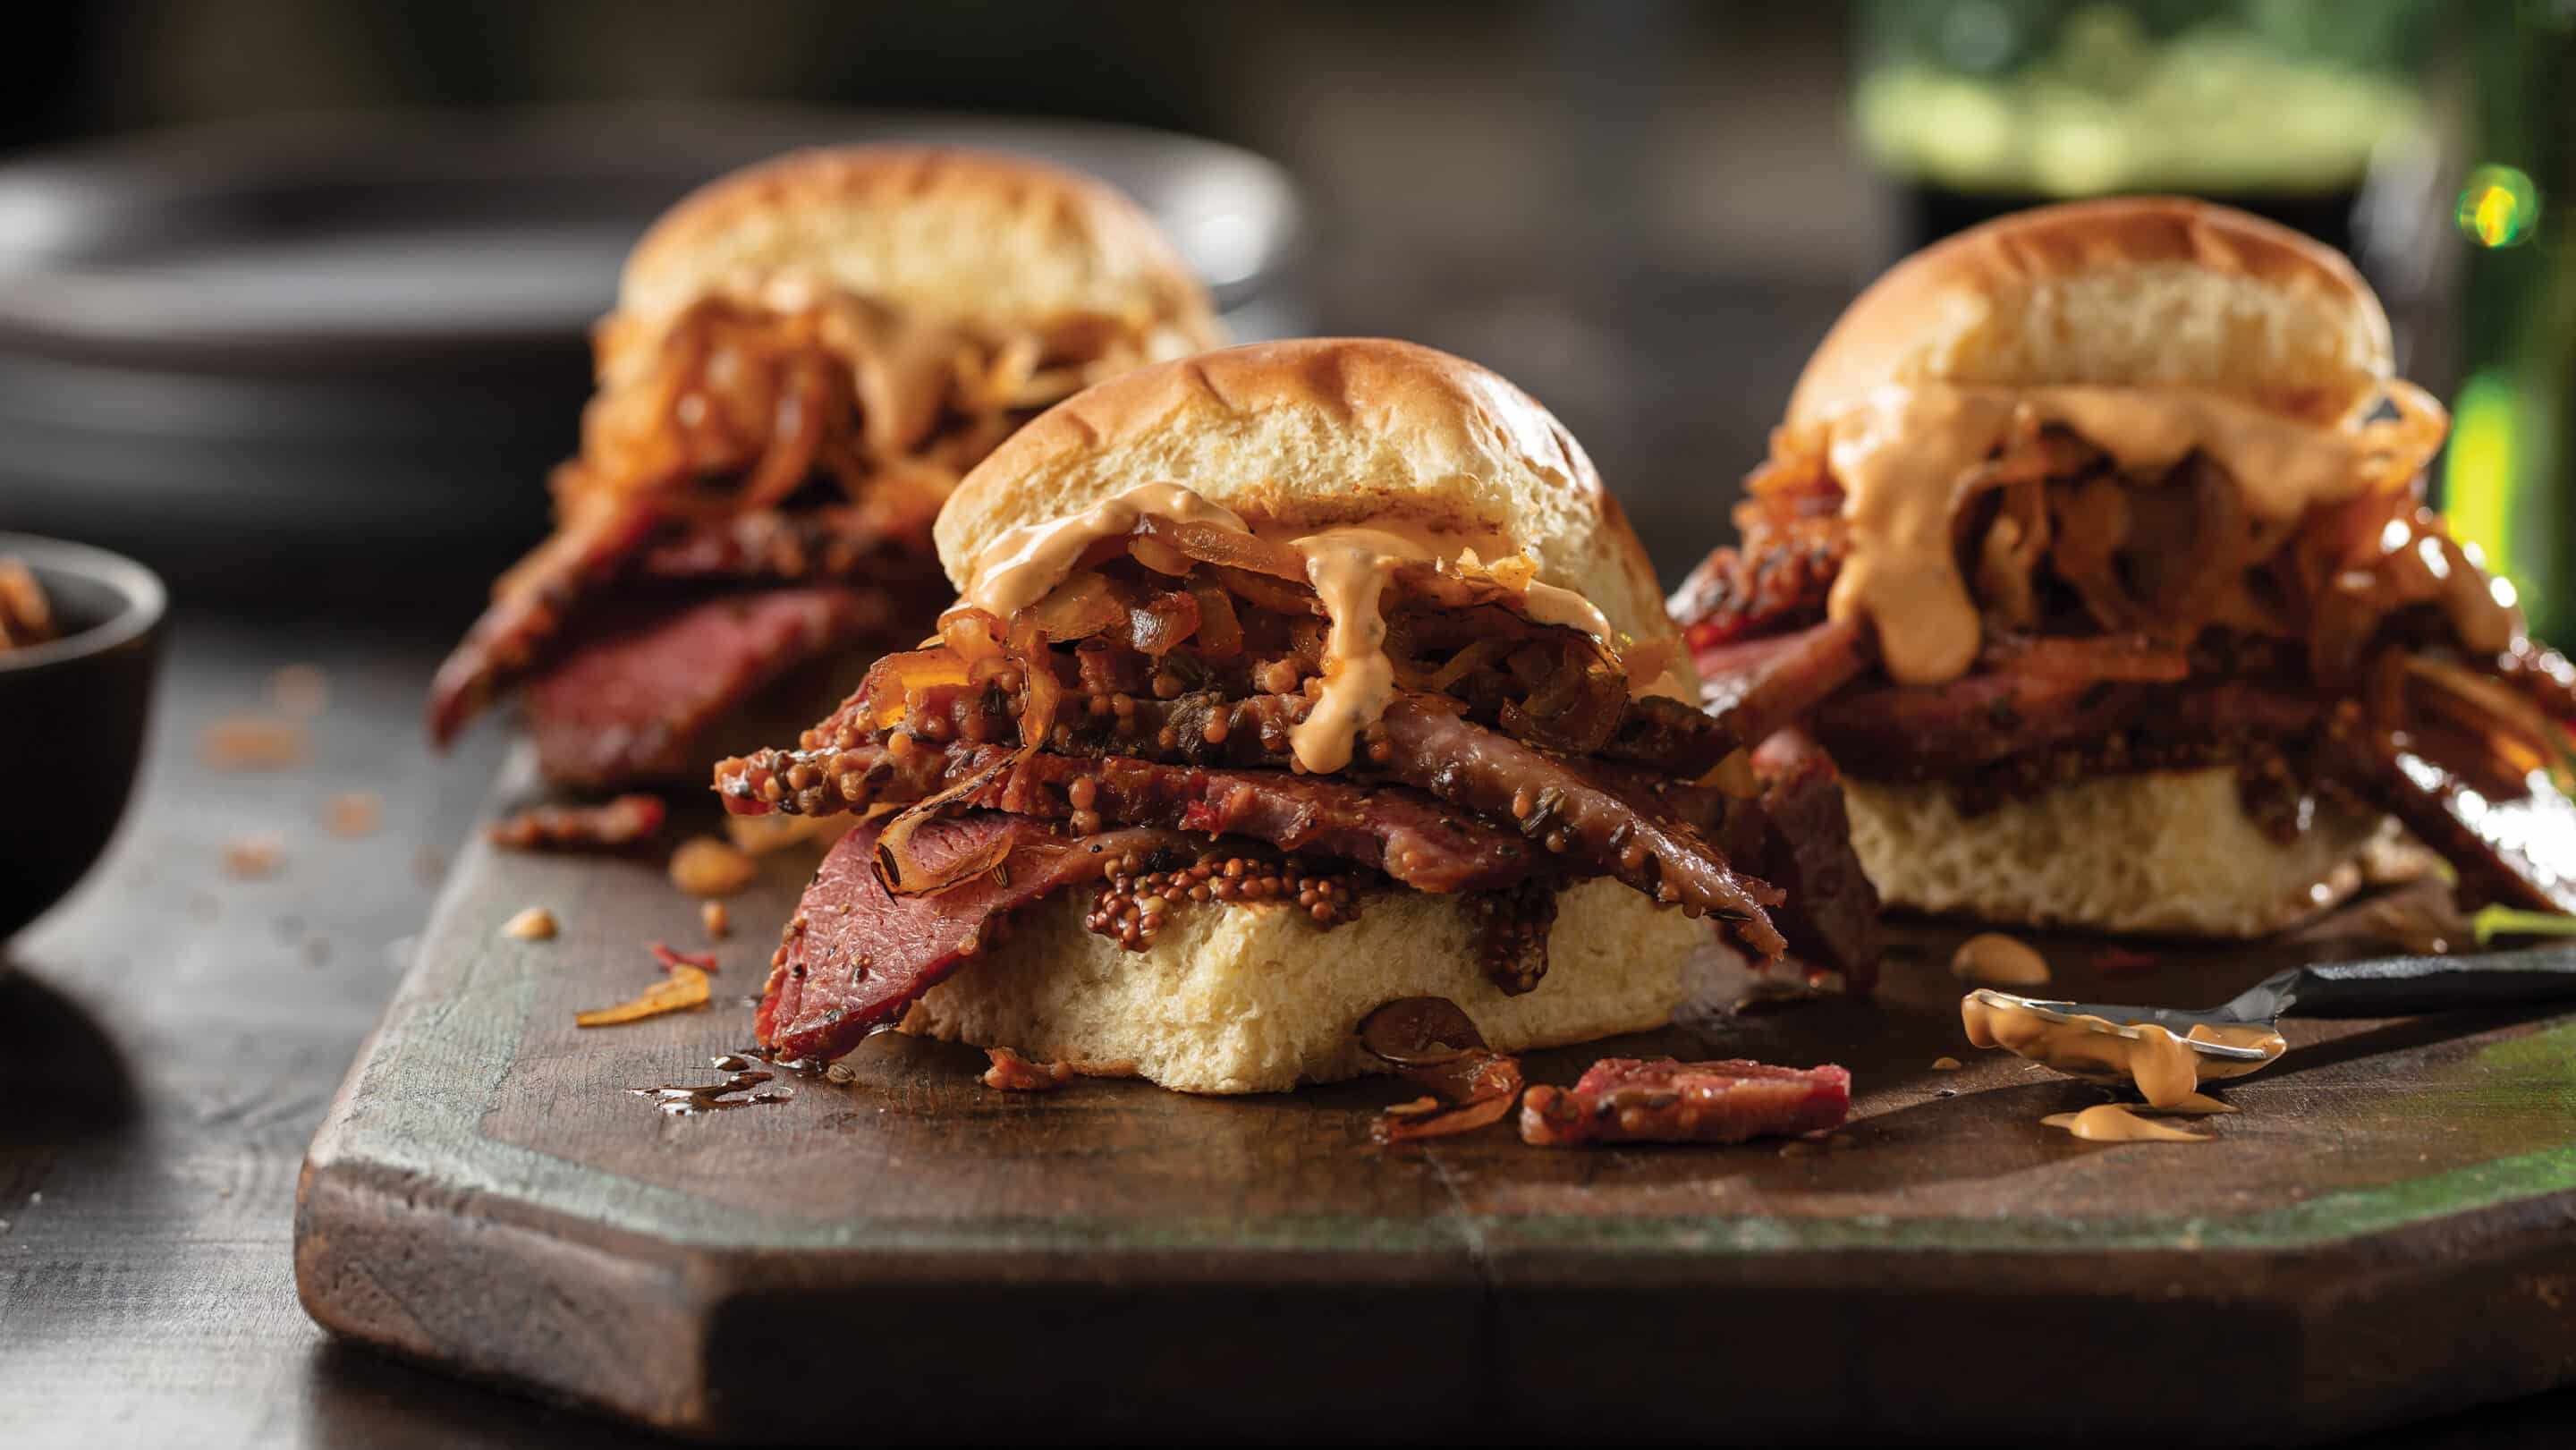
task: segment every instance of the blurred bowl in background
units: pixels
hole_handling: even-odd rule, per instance
[[[699,183],[797,146],[875,140],[938,141],[1035,155],[1098,175],[1140,201],[1209,284],[1236,335],[1250,339],[1305,330],[1296,269],[1307,231],[1297,187],[1273,162],[1209,141],[1116,125],[747,106],[556,107],[471,116],[395,113],[222,125],[49,154],[0,166],[0,526],[73,534],[134,551],[195,597],[303,610],[328,600],[383,617],[460,621],[481,601],[484,582],[546,529],[545,471],[572,451],[590,382],[588,326],[611,306],[623,255],[654,217]]]
[[[150,569],[102,549],[0,532],[0,558],[16,558],[29,566],[48,598],[61,635],[54,641],[0,652],[0,756],[10,775],[0,794],[0,942],[4,942],[67,894],[95,863],[116,829],[131,792],[149,713],[166,605],[165,587]]]

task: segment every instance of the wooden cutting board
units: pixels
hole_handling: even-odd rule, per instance
[[[2576,1380],[2576,1017],[2507,1012],[2397,1022],[2292,1023],[2284,1063],[2235,1087],[2212,1144],[2091,1146],[2038,1121],[2100,1100],[2092,1089],[1965,1045],[1938,943],[1899,954],[1875,1003],[1820,1002],[1529,1058],[1531,1080],[1566,1083],[1602,1051],[1846,1064],[1857,1080],[1849,1146],[1535,1150],[1504,1130],[1391,1153],[1368,1143],[1372,1111],[1406,1094],[1383,1080],[1277,1096],[1199,1100],[1124,1081],[1024,1097],[984,1089],[977,1051],[886,1036],[858,1053],[849,1083],[781,1077],[791,1100],[677,1118],[627,1088],[721,1081],[710,1060],[751,1043],[751,993],[813,857],[771,857],[757,890],[735,899],[714,1004],[696,1012],[585,1032],[573,1013],[623,999],[656,975],[645,942],[703,946],[697,904],[671,889],[657,861],[528,856],[472,847],[461,858],[400,990],[354,1067],[304,1166],[296,1228],[298,1285],[309,1313],[334,1332],[431,1365],[695,1437],[879,1439],[888,1434],[1670,1434],[1734,1442],[1841,1433],[2177,1433],[2198,1443],[2306,1440]],[[2069,996],[2179,1004],[2215,1002],[2279,963],[2279,953],[2163,954],[2152,968],[2107,971],[2090,945],[2052,950]],[[519,943],[497,929],[529,904],[556,912],[559,940]],[[499,802],[535,793],[524,759],[503,776]]]

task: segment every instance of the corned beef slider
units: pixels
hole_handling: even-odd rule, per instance
[[[2227,937],[2261,935],[2350,892],[2391,815],[2454,866],[2466,901],[2576,910],[2576,813],[2565,794],[2576,694],[2567,661],[2527,638],[2510,589],[2424,505],[2422,469],[2447,427],[2438,405],[2392,374],[2389,328],[2378,302],[2345,258],[2288,230],[2219,206],[2153,197],[2042,208],[1979,227],[1906,260],[1854,302],[1812,358],[1737,517],[1742,543],[1715,553],[1672,600],[1720,715],[1757,734],[1792,726],[1826,750],[1845,776],[1853,841],[1889,903],[2006,922]]]
[[[721,764],[716,789],[736,813],[877,811],[828,856],[785,933],[757,1022],[764,1042],[793,1055],[827,1058],[892,1025],[1202,1092],[1272,1091],[1379,1067],[1353,1036],[1360,1019],[1394,998],[1446,997],[1502,1052],[1661,1025],[1683,999],[1690,962],[1720,937],[1758,960],[1781,954],[1780,891],[1731,864],[1814,880],[1845,919],[1810,936],[1865,986],[1870,903],[1822,778],[1801,773],[1777,788],[1818,835],[1793,841],[1778,830],[1740,748],[1690,703],[1697,689],[1641,547],[1579,447],[1539,404],[1485,369],[1427,348],[1382,340],[1310,340],[1238,348],[1144,369],[1080,393],[1018,433],[966,479],[938,519],[940,558],[963,597],[925,647],[879,661],[856,693],[798,744]]]
[[[920,636],[948,598],[931,553],[929,522],[959,477],[1023,420],[1082,387],[1145,361],[1197,351],[1215,340],[1208,300],[1149,220],[1125,198],[1089,178],[1021,159],[963,151],[887,146],[802,151],[723,178],[681,202],[647,234],[626,263],[617,310],[597,327],[598,393],[584,414],[582,453],[554,471],[557,532],[498,582],[492,603],[438,674],[427,716],[441,745],[501,691],[523,684],[543,769],[557,783],[592,787],[699,778],[708,761],[814,716],[882,649]]]

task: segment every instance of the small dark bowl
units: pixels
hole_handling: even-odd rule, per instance
[[[0,943],[67,895],[99,858],[119,822],[131,791],[146,727],[166,606],[166,591],[156,575],[135,562],[95,548],[0,532],[0,557],[17,557],[36,575],[52,606],[62,637],[41,645],[0,651]]]

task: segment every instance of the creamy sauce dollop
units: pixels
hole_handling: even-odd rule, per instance
[[[2157,1121],[2116,1103],[2105,1103],[2073,1113],[2051,1114],[2042,1119],[2043,1125],[2065,1129],[2076,1138],[2100,1142],[2162,1141],[2167,1142],[2194,1142],[2213,1141],[2213,1135],[2190,1131]]]
[[[2219,1028],[2199,1023],[2182,1039],[2156,1024],[2131,1024],[2137,1035],[2130,1038],[2106,1018],[2080,1015],[2061,1021],[2021,1006],[1999,1006],[1973,993],[1962,999],[1962,1023],[1973,1046],[2004,1049],[2059,1070],[2080,1075],[2109,1075],[2127,1078],[2151,1106],[2171,1109],[2193,1100],[2200,1082],[2240,1076],[2266,1065],[2287,1049],[2278,1032],[2253,1026]],[[2262,1061],[2238,1062],[2201,1056],[2186,1044],[2191,1041],[2255,1048],[2266,1054]]]

